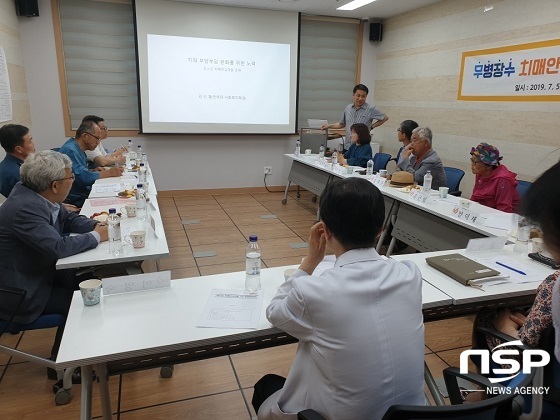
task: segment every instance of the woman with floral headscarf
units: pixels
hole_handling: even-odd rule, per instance
[[[471,149],[471,168],[472,172],[476,177],[471,200],[486,206],[510,213],[514,212],[519,201],[519,196],[516,189],[517,184],[516,174],[508,170],[506,166],[499,163],[502,159],[497,148],[484,142]]]

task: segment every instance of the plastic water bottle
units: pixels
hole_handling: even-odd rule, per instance
[[[116,208],[109,208],[109,215],[107,219],[108,225],[109,247],[109,253],[115,256],[119,255],[122,251],[121,230],[121,218],[116,212]]]
[[[332,154],[332,164],[333,168],[338,165],[338,154],[336,149],[335,149]]]
[[[249,239],[249,243],[246,249],[246,272],[245,289],[255,295],[261,288],[260,274],[261,268],[261,248],[257,241],[258,241],[257,235],[250,235]]]
[[[143,153],[141,145],[138,145],[137,148],[137,158],[141,158],[141,157]]]
[[[133,143],[131,139],[129,139],[128,142],[128,146],[129,158],[132,165],[135,165],[136,153],[133,147]]]
[[[148,182],[147,181],[147,170],[144,163],[140,163],[140,166],[138,174],[138,181],[142,183]]]
[[[325,154],[325,149],[324,145],[321,144],[320,148],[319,149],[319,158],[324,158]]]
[[[516,242],[513,249],[514,252],[520,254],[527,254],[529,249],[529,245],[531,225],[525,217],[520,216],[518,220],[517,237]]]
[[[299,157],[300,155],[301,142],[298,138],[296,141],[296,146],[295,150],[294,155]]]
[[[143,152],[142,154],[141,161],[147,169],[148,165],[147,157],[146,153]]]
[[[143,189],[143,184],[139,183],[137,186],[136,196],[137,216],[136,216],[139,221],[147,221],[147,206],[145,193]]]
[[[373,171],[374,163],[372,159],[370,159],[369,161],[368,159],[366,170],[366,175],[369,176],[373,175]]]
[[[429,169],[424,177],[423,184],[423,191],[427,192],[431,190],[432,180],[433,178]]]

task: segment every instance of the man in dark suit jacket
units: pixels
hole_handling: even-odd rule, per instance
[[[29,155],[21,167],[21,182],[16,184],[8,198],[0,208],[0,285],[10,287],[25,289],[28,293],[14,321],[20,323],[31,323],[42,314],[60,314],[67,315],[74,290],[78,288],[74,270],[56,270],[57,259],[73,255],[97,247],[99,242],[108,238],[107,228],[95,221],[68,211],[64,206],[60,205],[68,194],[74,179],[71,159],[60,153],[48,150]],[[57,332],[51,356],[56,356],[63,330],[62,326]],[[0,319],[8,320],[12,314],[6,312],[5,307],[0,301]],[[78,235],[68,236],[70,232]]]

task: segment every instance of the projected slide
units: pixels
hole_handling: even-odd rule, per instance
[[[285,125],[290,122],[290,45],[283,44],[147,34],[149,104],[149,122],[228,124]]]

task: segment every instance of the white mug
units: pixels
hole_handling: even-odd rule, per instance
[[[142,230],[138,230],[140,231],[133,231],[128,235],[125,236],[124,240],[126,243],[130,244],[135,248],[141,248],[145,247],[146,241],[146,232]]]
[[[126,214],[127,217],[136,217],[136,215],[137,209],[136,204],[126,204],[125,206],[121,208],[121,212],[125,214]]]

